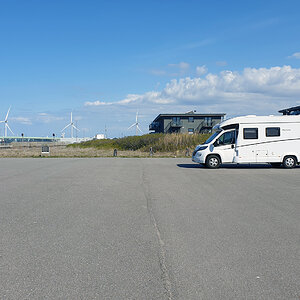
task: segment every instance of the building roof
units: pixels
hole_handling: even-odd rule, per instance
[[[287,115],[291,113],[292,112],[296,111],[300,111],[300,106],[296,106],[294,107],[288,108],[281,110],[277,111],[280,113],[284,113],[282,114]]]
[[[155,118],[153,122],[157,121],[159,118],[166,117],[223,117],[227,114],[223,113],[206,113],[202,114],[196,113],[193,111],[185,113],[163,114],[160,114]]]

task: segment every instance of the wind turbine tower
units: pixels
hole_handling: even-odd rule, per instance
[[[131,125],[128,129],[128,130],[132,128],[133,127],[135,127],[136,131],[136,135],[138,135],[138,131],[141,131],[139,132],[143,133],[139,126],[138,117],[138,112],[137,110],[136,117],[136,122]]]
[[[78,130],[76,131],[80,131],[74,124],[72,114],[72,113],[71,111],[70,123],[64,127],[61,131],[62,132],[69,127],[70,127],[71,131],[71,138],[73,138],[73,129]]]
[[[4,136],[7,137],[7,129],[14,135],[13,131],[11,129],[8,124],[8,118],[11,107],[10,106],[7,112],[6,116],[4,120],[0,121],[0,123],[4,123]]]

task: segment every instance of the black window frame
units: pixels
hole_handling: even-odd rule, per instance
[[[231,130],[233,131],[228,131],[223,133],[216,141],[217,143],[213,144],[217,147],[219,146],[223,146],[234,145],[236,142],[236,130]],[[226,134],[230,134],[229,133],[232,135],[231,139],[229,143],[225,143],[224,138]],[[224,141],[220,142],[222,140],[220,140],[223,136],[223,140]]]
[[[205,117],[204,120],[205,124],[208,126],[212,126],[212,117]]]
[[[172,123],[175,124],[180,124],[181,120],[181,118],[177,116],[173,116],[172,119]]]
[[[266,137],[280,137],[281,132],[280,131],[280,127],[267,127],[265,130]],[[271,130],[278,130],[278,134],[271,134],[267,132]]]
[[[248,127],[247,128],[243,128],[243,139],[246,140],[252,140],[256,139],[254,140],[258,139],[258,128]],[[255,130],[256,134],[255,137],[248,137],[246,136],[247,132],[246,131],[248,130]]]

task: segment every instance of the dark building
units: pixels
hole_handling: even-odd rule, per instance
[[[284,115],[300,115],[300,106],[296,106],[294,107],[293,107],[285,109],[279,111],[279,113],[282,113]]]
[[[216,114],[199,114],[194,111],[189,112],[181,114],[159,114],[149,126],[149,130],[154,130],[155,133],[188,133],[192,134],[195,133],[199,133],[210,132],[214,126],[222,121],[225,115],[224,113]]]

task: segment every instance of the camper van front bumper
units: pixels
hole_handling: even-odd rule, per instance
[[[203,153],[200,152],[202,151],[199,151],[195,153],[192,157],[192,161],[198,163],[203,163],[205,162]]]

